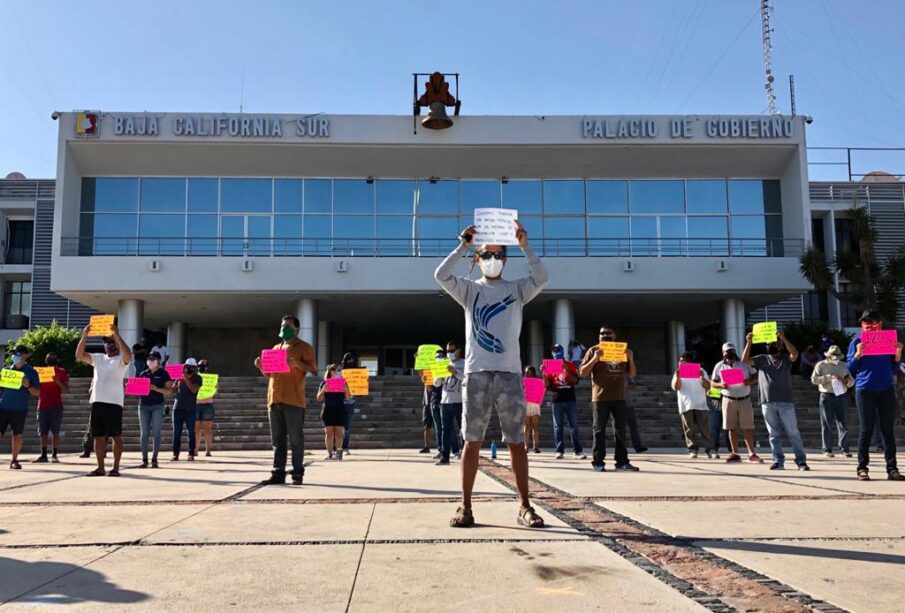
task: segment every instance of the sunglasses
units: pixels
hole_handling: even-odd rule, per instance
[[[505,256],[502,252],[483,252],[477,255],[482,260],[488,260],[492,258],[499,260],[503,260]]]
[[[611,331],[600,331],[599,334],[601,336],[614,336],[614,333]]]

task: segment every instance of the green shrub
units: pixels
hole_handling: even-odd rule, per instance
[[[37,326],[33,329],[25,332],[20,338],[8,343],[5,364],[10,366],[12,350],[18,345],[24,345],[30,349],[29,363],[33,366],[45,366],[45,357],[47,353],[54,352],[59,356],[59,366],[66,369],[71,376],[90,376],[92,372],[91,366],[75,361],[75,351],[81,336],[81,330],[76,328],[66,328],[53,321],[50,327]]]
[[[808,345],[813,345],[819,352],[821,341],[821,337],[825,332],[831,340],[842,349],[843,353],[847,352],[852,337],[843,330],[831,328],[826,322],[799,322],[784,324],[779,326],[789,340],[802,353]]]

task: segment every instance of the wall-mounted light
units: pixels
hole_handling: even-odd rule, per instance
[[[509,182],[509,178],[506,176],[502,176],[500,179],[501,183],[504,184],[508,184]]]
[[[429,178],[429,183],[432,184],[436,184],[440,178],[433,176]]]
[[[367,184],[373,184],[375,180],[373,176],[368,176],[366,180]]]

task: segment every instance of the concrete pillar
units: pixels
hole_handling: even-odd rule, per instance
[[[837,248],[835,230],[835,215],[834,211],[830,210],[823,216],[823,228],[825,253],[828,263],[832,264]],[[829,326],[836,328],[842,328],[841,315],[841,306],[839,300],[827,291],[828,314],[827,312]],[[834,289],[839,290],[839,275],[834,272],[833,277]]]
[[[561,345],[567,351],[569,343],[575,336],[574,324],[573,302],[569,299],[556,299],[554,306],[554,343]]]
[[[729,298],[722,301],[721,335],[722,337],[721,342],[729,342],[734,344],[739,351],[740,355],[744,347],[745,331],[745,312],[744,303],[741,299],[733,298]]]
[[[300,299],[296,305],[296,317],[299,319],[300,325],[299,337],[313,346],[317,348],[317,326],[316,317],[317,305],[315,300],[311,299]]]
[[[670,371],[674,371],[678,366],[678,356],[685,351],[685,329],[684,322],[675,320],[667,322],[667,364],[669,365]]]
[[[330,332],[330,322],[321,320],[317,325],[317,338],[316,353],[317,357],[318,371],[322,373],[326,370],[326,366],[330,363],[330,346],[329,342]]]
[[[529,364],[539,368],[545,354],[543,339],[543,329],[540,321],[536,320],[529,321],[528,340],[528,350]]]
[[[119,301],[117,317],[117,323],[120,334],[123,339],[130,348],[142,337],[143,327],[144,301],[135,299],[124,299]]]
[[[172,322],[168,325],[167,334],[167,346],[170,353],[169,364],[178,364],[183,362],[188,356],[186,355],[187,339],[187,325],[183,322]]]

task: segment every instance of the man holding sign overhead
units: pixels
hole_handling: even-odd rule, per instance
[[[9,368],[4,368],[2,372],[2,396],[0,396],[0,436],[4,435],[8,426],[12,429],[11,458],[10,469],[21,469],[21,465],[18,461],[18,455],[22,445],[22,438],[30,397],[40,395],[40,384],[39,375],[27,362],[29,351],[24,345],[18,345],[11,354],[12,364]]]
[[[525,253],[530,276],[514,281],[503,280],[502,274],[507,258],[506,244],[477,244],[472,265],[479,265],[483,277],[477,281],[454,275],[455,269],[476,237],[477,228],[471,225],[461,233],[459,246],[442,262],[435,272],[435,279],[466,311],[466,350],[463,387],[463,434],[465,441],[462,465],[462,503],[449,523],[454,527],[469,527],[474,525],[471,497],[478,466],[479,453],[493,408],[497,410],[504,442],[508,445],[520,500],[517,523],[531,527],[543,527],[544,521],[531,506],[529,500],[527,451],[524,446],[524,425],[526,410],[522,378],[519,341],[522,325],[522,308],[540,293],[549,280],[548,273],[529,246],[527,232],[516,219],[511,224],[514,241]]]

